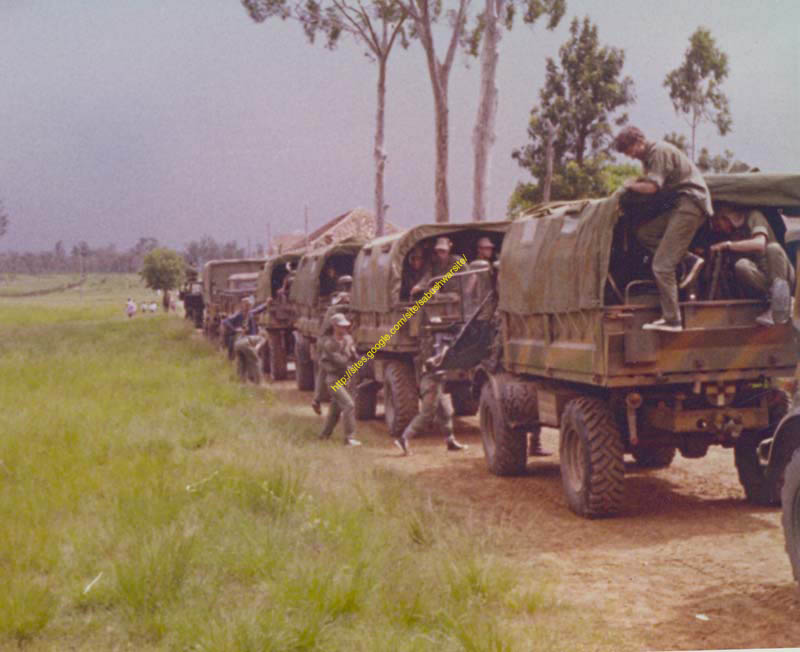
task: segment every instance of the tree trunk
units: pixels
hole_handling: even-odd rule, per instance
[[[377,107],[375,141],[374,146],[375,172],[375,204],[376,236],[381,237],[384,233],[384,173],[386,158],[384,147],[385,106],[386,84],[386,57],[378,59]]]
[[[543,193],[542,198],[543,202],[550,202],[551,187],[553,174],[554,152],[553,144],[555,135],[555,130],[554,126],[550,120],[546,118],[545,125],[547,132],[546,140],[545,163],[545,177],[543,183]]]
[[[479,105],[473,136],[473,142],[475,155],[473,185],[473,201],[472,220],[479,221],[487,219],[487,197],[489,184],[488,180],[491,158],[491,149],[495,141],[495,121],[498,102],[498,94],[495,82],[498,57],[498,45],[502,34],[498,28],[495,6],[496,0],[486,0],[486,7],[484,17],[486,25],[481,55],[481,79]]]
[[[447,180],[449,145],[449,110],[446,90],[441,87],[438,92],[434,92],[436,146],[435,181],[435,219],[437,223],[449,223],[449,194]]]

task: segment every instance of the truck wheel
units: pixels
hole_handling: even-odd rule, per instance
[[[391,437],[397,438],[401,436],[406,427],[418,412],[419,402],[414,371],[410,365],[402,361],[392,360],[387,363],[384,372],[384,402],[385,420]]]
[[[755,505],[768,506],[779,505],[783,473],[770,473],[767,463],[761,459],[758,453],[759,444],[772,435],[779,422],[788,411],[790,400],[788,394],[781,390],[776,390],[772,404],[769,409],[769,427],[759,431],[744,431],[736,442],[734,449],[734,458],[740,483],[744,490],[747,501]]]
[[[638,466],[642,468],[657,469],[666,468],[670,466],[676,454],[676,447],[672,446],[660,446],[662,447],[640,448],[633,448],[632,454]]]
[[[287,360],[286,349],[284,343],[284,338],[280,332],[270,332],[268,345],[269,351],[269,371],[270,375],[273,380],[284,380],[287,376]]]
[[[624,451],[621,435],[612,413],[605,402],[596,398],[580,397],[572,400],[566,405],[561,419],[560,458],[562,484],[570,507],[578,515],[590,518],[615,513],[622,507],[624,476]]]
[[[356,389],[354,393],[355,411],[356,419],[362,421],[374,419],[376,415],[377,396],[378,390],[378,384],[373,382]]]
[[[800,583],[800,449],[794,453],[790,462],[785,469],[785,481],[783,485],[781,494],[782,504],[782,521],[785,540],[785,545],[791,564],[795,579]]]
[[[450,392],[455,415],[458,416],[473,416],[478,412],[479,402],[472,394],[471,389],[469,385],[464,384],[457,386]]]
[[[298,390],[303,391],[309,391],[314,389],[314,377],[313,362],[310,356],[310,349],[308,341],[301,336],[298,336],[296,341],[295,352],[296,382]]]
[[[527,461],[527,434],[525,428],[510,428],[507,424],[500,398],[496,396],[491,382],[486,382],[481,389],[479,408],[481,436],[485,456],[490,473],[500,476],[512,476],[524,473]]]

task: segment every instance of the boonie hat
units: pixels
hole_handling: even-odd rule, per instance
[[[344,315],[340,313],[335,313],[331,318],[331,323],[333,326],[344,327],[350,327],[351,323]]]
[[[442,250],[449,251],[453,243],[446,237],[439,237],[436,241],[434,248],[436,250]]]

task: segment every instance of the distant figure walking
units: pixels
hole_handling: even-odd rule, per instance
[[[137,310],[136,303],[130,298],[128,298],[125,310],[128,318],[132,318],[135,314]]]

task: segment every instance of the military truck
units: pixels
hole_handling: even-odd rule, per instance
[[[299,261],[296,275],[290,290],[290,302],[295,312],[295,322],[294,326],[296,382],[298,389],[305,391],[314,389],[315,369],[317,363],[316,342],[321,333],[322,321],[336,288],[336,279],[341,276],[353,274],[354,261],[365,241],[360,238],[349,238],[323,248],[306,253]]]
[[[199,280],[197,270],[192,268],[187,268],[186,281],[179,290],[179,298],[182,302],[184,307],[184,314],[185,318],[191,320],[194,324],[195,328],[203,328],[203,315],[204,309],[202,284]]]
[[[733,448],[739,478],[749,500],[756,503],[776,502],[784,469],[800,439],[795,435],[771,439],[775,427],[787,410],[788,396],[776,387],[775,379],[792,375],[799,358],[791,324],[760,327],[754,320],[765,308],[765,301],[744,298],[706,249],[707,265],[699,282],[681,293],[684,331],[675,333],[642,330],[642,325],[660,316],[659,297],[645,253],[632,234],[638,219],[660,208],[627,200],[621,191],[610,198],[543,206],[510,226],[500,258],[497,355],[486,360],[475,379],[474,391],[480,396],[480,427],[489,471],[501,476],[522,473],[526,466],[526,434],[545,426],[560,428],[560,460],[562,484],[570,508],[579,515],[593,517],[619,512],[623,504],[624,454],[630,452],[641,467],[668,466],[678,449],[685,458],[702,458],[712,444]],[[800,176],[752,174],[711,176],[706,179],[714,199],[759,208],[768,216],[779,239],[783,237],[778,209],[800,206]]]
[[[786,467],[781,497],[782,509],[782,520],[786,550],[789,557],[795,579],[800,583],[800,444],[800,388],[798,384],[800,380],[800,372],[795,376],[794,387],[794,399],[792,408],[776,429],[774,437],[774,441],[788,451],[793,450],[791,460]],[[770,454],[778,448],[770,441]],[[795,326],[800,328],[800,322]]]
[[[203,299],[205,310],[203,326],[204,332],[209,338],[213,339],[220,336],[220,323],[227,315],[231,308],[230,297],[226,295],[228,279],[232,274],[247,273],[257,273],[262,269],[266,261],[263,257],[249,259],[233,259],[209,261],[204,265],[202,274],[203,288]]]
[[[261,324],[267,332],[268,343],[262,350],[264,357],[264,371],[269,374],[273,380],[284,380],[287,376],[287,362],[294,359],[294,325],[295,315],[294,306],[289,302],[290,275],[296,267],[302,254],[296,252],[275,255],[268,259],[260,275],[255,296],[256,304],[267,302],[270,304],[261,317]]]
[[[481,223],[421,225],[404,232],[375,239],[364,246],[356,259],[351,304],[355,320],[354,337],[358,351],[366,355],[381,339],[391,335],[366,366],[359,371],[356,380],[356,414],[359,419],[374,418],[379,389],[383,388],[384,416],[390,435],[398,437],[418,411],[418,387],[423,361],[437,354],[457,336],[469,318],[480,307],[465,299],[462,283],[473,273],[464,267],[435,294],[393,335],[392,329],[415,302],[406,281],[409,270],[408,254],[421,245],[429,256],[436,237],[448,237],[453,243],[452,254],[474,258],[478,238],[489,237],[498,251],[510,222],[484,222]],[[461,355],[461,364],[448,364],[445,374],[445,390],[451,394],[456,415],[474,414],[478,406],[470,391],[471,369],[480,361],[478,356],[468,365],[468,356]],[[487,264],[478,272],[486,278],[491,270]]]

